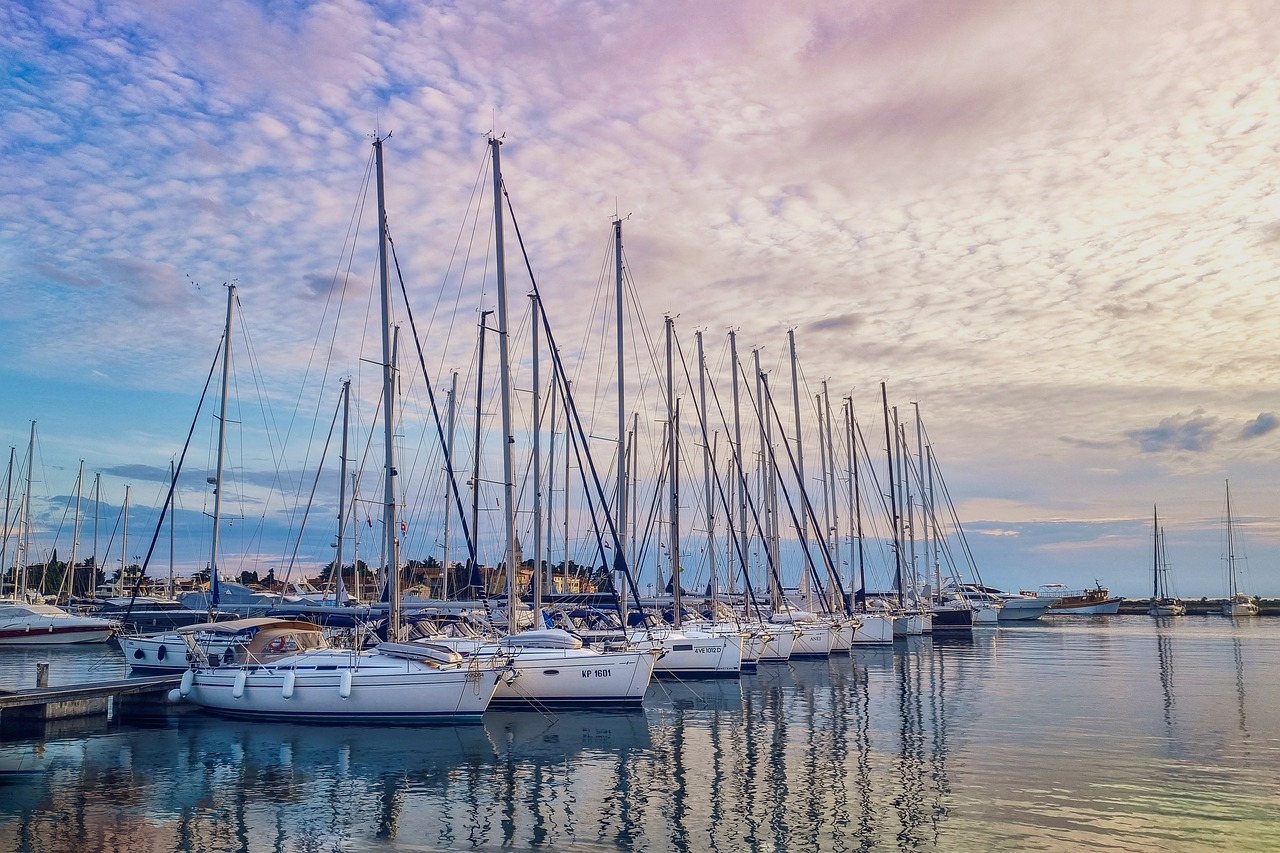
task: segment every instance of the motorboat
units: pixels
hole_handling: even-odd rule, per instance
[[[980,584],[964,584],[960,587],[961,593],[977,607],[983,602],[991,602],[999,606],[997,622],[1032,621],[1038,619],[1049,609],[1051,602],[1047,600],[1042,600],[1034,594],[1008,592],[997,588]]]
[[[0,645],[34,645],[94,643],[105,642],[118,627],[118,623],[107,619],[70,613],[54,605],[12,600],[0,600]]]
[[[1111,596],[1108,589],[1098,584],[1093,589],[1072,590],[1060,583],[1041,584],[1034,594],[1036,598],[1048,603],[1050,613],[1056,615],[1113,615],[1118,613],[1120,603],[1125,599]],[[1024,595],[1029,594],[1023,590]]]

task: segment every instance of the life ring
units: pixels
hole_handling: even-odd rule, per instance
[[[267,652],[278,653],[286,651],[286,639],[283,637],[276,637],[269,642],[267,648]]]

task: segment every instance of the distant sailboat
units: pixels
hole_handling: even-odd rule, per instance
[[[1166,552],[1164,532],[1159,523],[1157,510],[1153,506],[1153,593],[1148,612],[1153,617],[1170,617],[1186,615],[1186,606],[1181,600],[1171,595],[1168,581],[1169,563]]]
[[[1226,483],[1226,533],[1227,555],[1228,597],[1223,603],[1223,615],[1230,617],[1241,617],[1256,616],[1258,612],[1258,605],[1251,597],[1241,591],[1238,586],[1233,522],[1229,486],[1229,481]]]

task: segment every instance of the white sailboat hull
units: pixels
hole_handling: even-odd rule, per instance
[[[860,623],[853,637],[853,643],[858,646],[865,645],[892,644],[893,639],[893,616],[887,613],[873,612],[858,613]]]
[[[175,691],[181,698],[216,714],[239,718],[322,723],[479,723],[495,692],[500,672],[491,666],[475,664],[449,665],[370,652],[357,653],[338,650],[323,650],[283,659],[268,666],[207,667],[194,670],[187,692]]]

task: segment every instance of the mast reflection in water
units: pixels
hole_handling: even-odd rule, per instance
[[[654,684],[642,708],[629,712],[489,712],[482,726],[432,729],[300,726],[244,723],[184,712],[149,727],[127,724],[0,742],[0,850],[291,851],[437,850],[810,851],[993,849],[1073,850],[1089,844],[1129,850],[1191,849],[1199,843],[1262,851],[1275,819],[1274,756],[1280,753],[1276,684],[1256,677],[1280,651],[1280,626],[1263,619],[1245,626],[1188,617],[1172,625],[1120,618],[977,634],[965,644],[916,637],[892,648],[857,650],[849,657],[766,666],[740,680]]]

